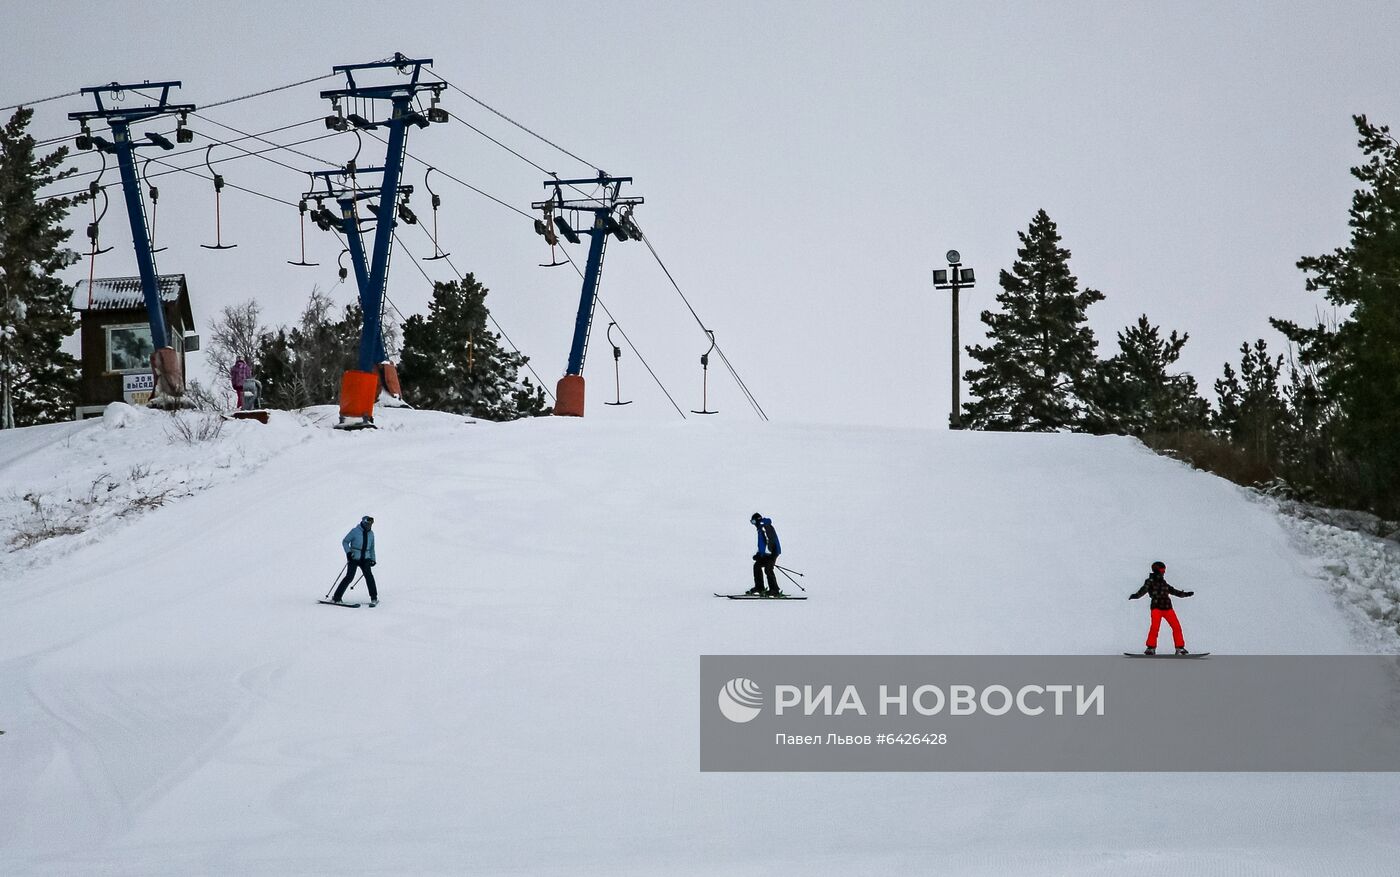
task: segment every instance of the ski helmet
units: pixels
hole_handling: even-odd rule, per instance
[[[757,525],[762,520],[762,516],[759,512],[754,512],[750,519],[751,523]]]
[[[1154,573],[1164,574],[1166,569],[1166,564],[1160,561],[1154,561],[1151,568]]]
[[[361,524],[363,526],[372,526],[374,522],[374,517],[367,515],[362,517]]]

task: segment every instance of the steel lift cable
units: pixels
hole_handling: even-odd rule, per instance
[[[260,155],[264,152],[271,152],[284,147],[275,143],[272,149],[257,151],[243,150],[244,154],[220,159],[214,162],[216,164],[249,156],[255,156]],[[278,127],[262,134],[270,134],[306,125],[320,120],[314,119]],[[215,143],[241,149],[235,145],[238,141],[249,138],[245,137],[232,138],[226,141],[203,134],[203,136]],[[165,156],[168,160],[190,154],[197,153],[205,147],[195,147],[173,152]],[[292,144],[296,145],[326,138],[340,132],[332,132]],[[84,176],[92,175],[96,171],[81,171],[65,179],[80,178]],[[69,157],[75,157],[87,154],[86,152],[71,153]],[[261,135],[249,135],[249,137],[256,137]],[[167,134],[175,132],[163,132]]]
[[[690,312],[702,330],[708,334],[708,330],[664,263],[661,259],[647,236],[643,234],[642,239],[665,274],[667,278]],[[715,349],[751,405],[764,421],[769,419],[756,399],[730,363],[722,348],[716,344]]]
[[[195,169],[199,165],[181,166],[172,164],[167,160],[153,157],[152,161],[169,169],[150,174],[150,178],[157,178],[171,173],[182,172],[194,173],[201,176]],[[231,161],[235,161],[250,157],[267,158],[261,153],[276,151],[278,147],[252,152],[247,152],[211,161],[215,165]],[[47,200],[53,198],[69,197],[82,192],[76,191],[42,196],[41,200]],[[312,142],[336,136],[341,132],[332,132],[298,142],[303,143]],[[93,174],[92,171],[71,175],[74,178]],[[202,135],[213,141],[215,145],[226,145],[222,141]],[[181,155],[200,151],[198,149],[187,150],[176,155]],[[227,187],[236,189],[242,187],[229,183]],[[296,169],[298,173],[305,174],[304,170]],[[211,177],[202,177],[207,180]]]
[[[688,419],[683,411],[644,357],[608,308],[600,296],[595,296],[595,301],[605,314],[617,327],[619,332],[657,385],[680,416],[684,419]],[[571,256],[566,247],[561,244],[560,249],[568,261],[582,280],[583,273]]]
[[[434,73],[451,88],[507,122],[582,164],[596,172],[601,170],[596,164],[589,162],[510,117],[454,84],[443,76],[434,68]]]
[[[0,107],[0,112],[27,107],[59,99],[80,95],[82,92],[79,90],[19,103],[4,107]]]
[[[525,365],[551,400],[555,400],[555,396],[530,363],[530,358],[519,349],[510,338],[491,311],[487,308],[487,315],[492,324],[510,346],[512,350],[526,359]],[[445,253],[443,259],[460,281],[465,281],[465,276],[455,266]],[[434,283],[418,260],[414,260],[414,264],[430,286]],[[405,251],[410,252],[402,244],[395,232],[396,240]]]

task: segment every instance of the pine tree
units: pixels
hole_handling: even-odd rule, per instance
[[[1298,346],[1300,363],[1313,369],[1322,395],[1336,404],[1335,418],[1327,430],[1346,459],[1342,468],[1350,474],[1350,504],[1365,506],[1384,515],[1400,514],[1400,145],[1386,126],[1373,125],[1363,115],[1354,117],[1366,163],[1351,170],[1362,185],[1354,192],[1349,217],[1351,243],[1328,254],[1301,259],[1297,266],[1305,272],[1307,289],[1320,292],[1347,317],[1335,326],[1319,325],[1309,328],[1278,319],[1270,322]]]
[[[1093,332],[1086,324],[1086,307],[1104,297],[1098,290],[1080,288],[1068,265],[1070,251],[1061,247],[1057,227],[1044,210],[1039,210],[1026,232],[1018,233],[1021,244],[1011,271],[1000,272],[999,313],[985,311],[981,314],[991,345],[966,348],[969,354],[983,365],[966,373],[975,400],[964,405],[965,421],[970,427],[994,430],[1039,431],[1080,428],[1084,425],[1086,400],[1097,362]]]
[[[315,287],[312,292],[296,327],[284,327],[261,335],[256,358],[263,400],[268,407],[290,409],[337,402],[342,374],[356,365],[362,320],[359,304],[347,305],[340,320],[331,319],[334,303],[326,293]]]
[[[0,132],[0,429],[72,419],[78,393],[78,362],[60,348],[64,340],[76,330],[77,320],[71,309],[71,288],[58,277],[58,272],[77,261],[78,255],[63,245],[72,232],[62,225],[76,198],[38,199],[38,189],[74,174],[75,168],[58,170],[68,153],[66,146],[40,157],[35,154],[35,139],[26,132],[34,110],[20,107]]]
[[[528,360],[522,354],[502,349],[499,336],[488,329],[487,289],[469,273],[461,282],[436,283],[426,318],[416,313],[404,322],[400,376],[406,398],[417,406],[495,420],[508,420],[548,413],[543,390],[525,378],[521,380],[518,373]]]
[[[1279,450],[1288,427],[1287,408],[1280,391],[1280,381],[1283,370],[1283,356],[1270,356],[1266,341],[1259,338],[1252,347],[1246,342],[1240,346],[1241,359],[1239,373],[1228,363],[1224,364],[1223,377],[1214,383],[1219,405],[1211,423],[1218,433],[1244,451],[1250,464],[1276,472],[1280,458]]]
[[[1205,428],[1208,423],[1209,405],[1199,394],[1196,379],[1187,373],[1171,374],[1171,368],[1178,360],[1189,335],[1172,331],[1166,339],[1162,338],[1159,327],[1152,325],[1144,313],[1136,323],[1117,333],[1119,352],[1100,366],[1096,375],[1092,411],[1085,424],[1094,432],[1141,436],[1151,432],[1166,433]]]

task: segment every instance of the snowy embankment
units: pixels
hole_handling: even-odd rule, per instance
[[[127,514],[88,511],[90,530],[36,541],[6,556],[0,574],[0,873],[225,874],[376,873],[586,874],[1119,873],[1386,873],[1396,855],[1400,778],[1392,775],[699,774],[697,659],[707,653],[1114,653],[1141,643],[1147,607],[1125,601],[1155,558],[1168,562],[1170,580],[1198,595],[1179,604],[1190,647],[1228,653],[1336,653],[1384,648],[1330,592],[1321,567],[1270,508],[1233,486],[1116,438],[714,423],[610,424],[605,416],[490,425],[428,412],[382,411],[382,430],[348,435],[315,425],[318,415],[274,414],[271,426],[237,422],[207,442],[170,437],[168,416],[139,412],[124,425],[83,423],[0,435],[0,479],[14,493],[6,536],[23,532],[24,494],[86,506],[87,486],[105,471],[120,495],[145,479],[170,493]],[[752,511],[772,515],[811,599],[804,603],[731,603],[709,595],[748,587]],[[381,607],[351,610],[316,605],[343,562],[338,539],[365,513],[377,518]]]

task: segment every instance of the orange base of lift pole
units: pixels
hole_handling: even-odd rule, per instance
[[[374,405],[379,391],[379,374],[354,370],[347,370],[343,375],[341,384],[339,412],[342,418],[362,418],[368,420],[372,418]]]
[[[580,375],[565,375],[559,380],[556,390],[556,401],[554,406],[553,413],[558,416],[571,416],[580,417],[584,416],[585,384],[584,378]]]

